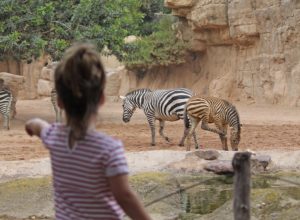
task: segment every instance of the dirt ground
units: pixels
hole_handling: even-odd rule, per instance
[[[239,112],[243,126],[240,146],[240,150],[244,150],[248,149],[255,150],[296,150],[300,149],[300,108],[287,108],[276,106],[249,106],[237,104],[237,108]],[[170,137],[171,142],[167,142],[158,135],[158,124],[156,131],[156,146],[150,146],[150,131],[144,115],[141,110],[137,110],[130,122],[126,124],[122,122],[122,108],[120,102],[108,101],[100,111],[97,124],[97,129],[116,137],[122,139],[125,145],[126,151],[139,151],[165,149],[172,150],[185,150],[185,148],[177,146],[183,133],[183,121],[166,122],[165,134]],[[55,117],[50,100],[48,98],[41,100],[20,100],[17,104],[17,116],[11,123],[11,129],[8,131],[0,130],[0,160],[8,161],[13,160],[24,160],[47,157],[49,153],[43,147],[41,143],[38,139],[27,136],[24,131],[24,123],[29,119],[33,117],[40,117],[53,123]],[[197,137],[202,147],[206,148],[221,149],[220,141],[216,134],[202,130],[198,127],[197,132]]]

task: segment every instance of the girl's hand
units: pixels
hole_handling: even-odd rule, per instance
[[[42,129],[49,126],[49,123],[43,120],[38,118],[34,118],[27,121],[25,125],[25,131],[26,131],[28,135],[32,136],[36,135],[36,136],[40,137]]]
[[[32,124],[28,123],[29,121],[25,124],[25,131],[26,131],[28,135],[33,136]]]

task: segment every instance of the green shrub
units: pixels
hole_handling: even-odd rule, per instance
[[[173,30],[172,25],[174,22],[174,17],[170,16],[164,16],[160,21],[157,28],[157,31],[148,36],[144,37],[133,42],[125,45],[123,60],[127,68],[132,69],[147,68],[151,68],[157,66],[167,66],[171,64],[179,64],[185,62],[184,58],[188,47],[187,43],[176,37],[176,30]]]

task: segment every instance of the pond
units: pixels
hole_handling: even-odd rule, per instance
[[[219,176],[207,174],[197,175],[190,175],[155,172],[148,172],[129,177],[131,185],[138,194],[155,220],[169,220],[173,219],[188,220],[217,220],[215,219],[229,220],[233,220],[232,203],[232,197],[233,177]],[[251,219],[278,220],[285,219],[289,220],[300,219],[299,215],[300,205],[300,187],[289,182],[300,183],[300,172],[283,172],[269,175],[252,176],[251,201]],[[51,180],[48,176],[47,178],[17,180],[0,184],[0,220],[22,219],[29,216],[34,216],[35,219],[44,219],[45,216],[53,216],[53,210]],[[275,179],[278,177],[287,181]],[[11,218],[6,216],[13,216],[18,218]]]
[[[174,175],[158,173],[149,173],[147,174],[139,175],[132,178],[133,187],[137,190],[142,197],[145,203],[149,205],[147,208],[152,213],[160,213],[160,219],[220,219],[224,220],[229,219],[233,219],[232,205],[233,201],[233,178],[231,177],[210,175],[206,176]],[[300,187],[289,182],[300,183],[300,173],[294,172],[288,173],[277,173],[276,175],[252,176],[251,201],[251,219],[299,219],[298,211],[300,208]],[[151,202],[156,200],[156,204]],[[283,181],[276,178],[287,180]],[[167,198],[163,195],[169,195]]]

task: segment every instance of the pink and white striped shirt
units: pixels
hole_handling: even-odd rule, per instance
[[[72,149],[68,147],[68,138],[70,130],[67,126],[58,123],[54,123],[49,127],[42,130],[41,139],[50,152],[53,177],[55,208],[55,212],[56,220],[83,220],[102,219],[109,220],[122,219],[124,215],[123,211],[116,201],[109,187],[108,181],[108,177],[114,176],[120,174],[128,174],[128,168],[125,156],[122,142],[102,133],[95,131],[88,131],[84,139],[76,142]]]

